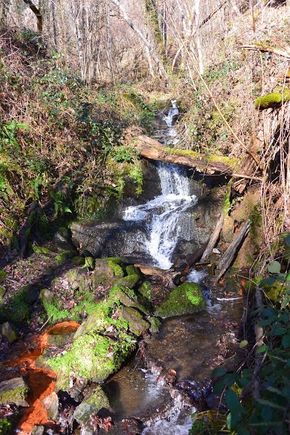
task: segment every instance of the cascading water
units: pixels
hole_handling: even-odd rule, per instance
[[[152,259],[155,265],[163,269],[169,269],[172,264],[171,258],[178,241],[181,230],[181,218],[183,213],[190,207],[196,204],[197,200],[196,196],[190,194],[190,186],[188,177],[185,169],[180,166],[159,162],[157,166],[158,173],[161,185],[161,194],[153,199],[142,205],[128,207],[124,212],[123,219],[127,221],[137,222],[144,221],[147,236],[145,242],[145,247]],[[163,134],[169,138],[172,136],[172,131],[174,120],[178,115],[179,111],[175,101],[172,101],[172,106],[169,110],[168,114],[163,118],[166,123],[167,127]]]
[[[157,266],[163,269],[168,269],[172,266],[171,257],[178,241],[181,230],[180,220],[182,213],[197,202],[196,196],[190,194],[190,187],[187,175],[185,170],[179,166],[161,163],[158,163],[158,173],[161,184],[161,194],[145,204],[128,207],[124,212],[123,219],[129,221],[144,221],[148,235],[145,244],[148,252]]]

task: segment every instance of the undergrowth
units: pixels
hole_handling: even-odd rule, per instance
[[[2,58],[0,68],[1,95],[0,110],[1,121],[0,126],[0,244],[5,245],[10,244],[19,228],[25,221],[31,205],[36,201],[40,210],[37,216],[37,223],[34,227],[43,238],[47,232],[49,237],[55,227],[74,218],[86,218],[102,216],[111,198],[119,198],[123,191],[124,177],[128,176],[136,183],[136,195],[142,191],[142,171],[136,154],[123,143],[123,130],[131,126],[135,126],[149,132],[155,115],[156,104],[148,101],[130,85],[118,85],[106,90],[86,85],[65,67],[59,55],[49,57],[44,47],[35,47],[35,40],[28,35],[13,31],[7,31],[0,35],[0,51]],[[113,161],[114,165],[106,164]]]

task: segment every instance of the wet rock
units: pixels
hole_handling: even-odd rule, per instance
[[[54,392],[52,392],[49,396],[45,397],[42,402],[47,411],[48,416],[50,420],[56,420],[58,415],[59,402],[58,395]]]
[[[74,252],[75,248],[72,243],[70,230],[64,227],[63,227],[58,230],[54,236],[54,241],[56,246],[61,249]]]
[[[32,431],[32,435],[43,435],[45,430],[44,426],[35,426]]]
[[[149,330],[151,334],[154,334],[158,332],[160,328],[161,324],[161,321],[156,317],[149,317],[150,326]]]
[[[137,226],[133,226],[129,223],[121,221],[119,222],[110,222],[102,223],[98,222],[82,223],[73,223],[71,227],[73,241],[81,253],[86,251],[95,257],[117,256],[137,258],[141,258],[144,253],[145,239],[144,231]]]
[[[169,317],[193,313],[201,310],[205,307],[205,303],[200,286],[194,283],[184,283],[170,292],[169,296],[166,299],[156,310],[156,315],[164,318]]]
[[[135,309],[131,307],[122,306],[120,309],[120,317],[124,319],[128,323],[130,331],[135,335],[138,336],[142,335],[145,331],[149,329],[150,325],[147,321],[143,319],[143,317],[141,313]]]
[[[107,397],[101,387],[101,386],[97,385],[92,393],[86,396],[80,405],[75,408],[74,417],[77,422],[83,426],[87,427],[90,426],[90,419],[93,414],[97,414],[102,408],[111,408]]]
[[[26,399],[28,392],[28,388],[24,381],[22,377],[14,378],[0,383],[0,404],[4,405],[7,404],[14,404],[18,406],[28,406]]]
[[[13,343],[17,338],[17,335],[15,331],[9,322],[6,322],[1,325],[0,326],[0,331],[1,335],[7,339],[9,343]]]

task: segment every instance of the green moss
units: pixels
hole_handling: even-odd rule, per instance
[[[38,254],[49,255],[51,253],[50,249],[44,246],[40,246],[35,243],[32,245],[32,249],[34,253]]]
[[[11,404],[15,404],[20,406],[26,404],[26,397],[28,393],[28,388],[21,378],[17,378],[2,382],[0,385],[0,405]]]
[[[87,333],[77,337],[74,341],[69,351],[62,355],[47,360],[47,364],[57,373],[57,385],[59,389],[67,389],[68,387],[71,374],[79,378],[83,378],[89,381],[100,382],[104,381],[107,377],[119,369],[122,363],[131,351],[135,348],[136,342],[129,334],[123,334],[121,341],[116,341],[104,336],[93,333]]]
[[[131,274],[133,275],[128,275],[124,277],[117,280],[114,285],[116,286],[123,287],[127,287],[130,289],[134,288],[134,287],[138,282],[140,278],[138,274]]]
[[[8,435],[12,433],[12,423],[6,418],[2,418],[0,421],[0,434],[3,435]]]
[[[193,313],[199,311],[204,308],[205,304],[201,290],[199,285],[194,283],[184,283],[170,292],[170,293],[166,300],[158,307],[156,311],[156,315],[163,317],[168,317],[180,315]]]
[[[169,154],[178,156],[182,156],[189,157],[193,159],[198,160],[205,162],[212,163],[219,163],[224,164],[228,166],[232,169],[233,169],[238,166],[239,162],[237,158],[225,156],[224,155],[212,154],[202,154],[198,152],[190,150],[177,149],[175,148],[164,147],[164,151]]]
[[[6,291],[4,287],[0,286],[0,307],[3,302],[3,298],[5,294]]]
[[[139,311],[132,307],[122,306],[120,310],[121,317],[128,323],[129,329],[134,335],[139,336],[147,330],[149,329],[150,325],[146,320],[144,320],[142,315]]]
[[[111,269],[114,275],[114,276],[122,278],[124,275],[123,269],[122,268],[120,264],[121,263],[121,259],[117,258],[108,258],[108,265]]]
[[[285,102],[290,101],[290,89],[284,89],[280,91],[282,92],[273,92],[260,97],[256,98],[255,103],[255,107],[261,110],[278,107]]]
[[[143,298],[149,302],[151,302],[152,296],[152,286],[150,282],[148,281],[144,281],[140,287],[138,288],[138,292]]]
[[[11,321],[14,323],[20,323],[29,320],[31,313],[31,305],[34,301],[34,297],[30,293],[34,292],[29,286],[25,286],[19,290],[17,294],[12,297],[8,303],[4,306],[0,307],[0,321]]]
[[[105,408],[109,408],[110,406],[109,401],[106,395],[102,389],[98,384],[94,389],[93,393],[86,397],[82,402],[76,409],[74,413],[74,417],[80,424],[87,425],[90,423],[90,418],[92,414],[96,414],[100,409]]]
[[[7,276],[7,272],[2,269],[0,269],[0,283],[1,283],[5,280]]]
[[[94,390],[92,394],[84,399],[85,403],[87,403],[91,405],[93,405],[98,408],[98,410],[104,407],[108,408],[110,406],[109,403],[108,399],[105,394],[101,387],[102,386],[97,385]]]
[[[89,256],[85,257],[85,262],[83,266],[83,268],[87,268],[89,270],[93,270],[95,266],[95,259],[93,257]]]

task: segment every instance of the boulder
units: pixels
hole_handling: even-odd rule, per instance
[[[42,402],[44,406],[47,411],[48,417],[51,420],[56,420],[58,415],[59,402],[58,395],[54,392],[51,393],[51,394],[43,399]]]
[[[145,319],[144,321],[142,314],[138,311],[132,307],[130,307],[122,306],[119,311],[120,318],[124,319],[128,324],[129,329],[133,334],[137,336],[141,336],[145,331],[149,329],[150,325]]]
[[[170,292],[169,296],[166,299],[156,310],[156,315],[163,318],[182,315],[194,313],[201,310],[205,307],[205,303],[200,286],[195,283],[184,283]]]
[[[28,406],[26,399],[28,392],[28,388],[24,381],[22,377],[17,377],[19,378],[14,378],[4,381],[0,383],[0,404],[3,405],[10,404],[14,404],[18,406],[24,406],[24,407]]]
[[[85,397],[81,404],[77,406],[74,413],[74,417],[77,422],[82,426],[90,426],[90,418],[93,414],[97,414],[102,408],[110,408],[109,400],[106,395],[102,389],[100,385],[95,385],[93,392]]]

